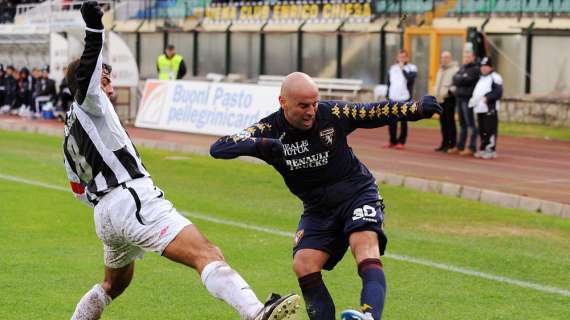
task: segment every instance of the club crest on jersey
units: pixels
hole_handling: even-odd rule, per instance
[[[322,144],[326,147],[330,147],[334,145],[335,132],[334,128],[327,128],[320,131],[319,134],[321,141]]]

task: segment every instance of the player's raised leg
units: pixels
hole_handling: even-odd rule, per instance
[[[296,312],[300,297],[294,294],[282,297],[273,294],[268,300],[265,305],[261,303],[246,281],[233,269],[225,262],[221,250],[206,239],[194,225],[187,225],[163,251],[163,256],[196,269],[200,275],[203,283],[209,292],[214,296],[224,301],[233,307],[240,315],[242,319],[260,320],[271,319],[285,319]]]
[[[326,252],[313,249],[301,249],[295,253],[293,264],[293,269],[297,276],[302,293],[305,301],[307,313],[311,320],[335,320],[335,306],[331,296],[326,287],[321,275],[321,271],[329,256]]]
[[[102,284],[97,284],[83,296],[77,305],[74,313],[71,318],[73,320],[92,320],[99,319],[105,308],[127,288],[131,281],[134,273],[134,262],[132,262],[126,266],[119,268],[113,268],[105,267],[105,278]]]

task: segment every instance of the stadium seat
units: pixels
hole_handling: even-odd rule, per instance
[[[414,13],[415,7],[415,1],[413,0],[410,0],[406,1],[402,1],[402,12],[407,13]]]
[[[562,0],[553,0],[550,9],[552,11],[555,13],[561,13],[562,8]]]
[[[428,0],[423,0],[423,6],[422,4],[423,10],[423,12],[428,12],[433,10],[434,8],[434,3],[432,1]]]
[[[456,3],[453,13],[455,14],[459,14],[462,13],[463,7],[463,0],[458,0]]]
[[[545,13],[549,13],[551,10],[550,4],[550,0],[539,0],[538,4],[536,8],[536,12],[544,14]]]
[[[385,13],[387,10],[388,5],[387,2],[389,1],[385,0],[378,0],[376,3],[376,8],[377,12],[381,13]]]
[[[561,10],[560,10],[561,12],[566,14],[570,13],[570,1],[561,1],[561,5],[560,6]]]
[[[471,14],[473,14],[477,12],[478,2],[477,0],[466,0],[465,3],[464,9],[464,13]]]
[[[474,0],[476,9],[476,13],[481,14],[485,14],[490,12],[489,7],[489,5],[491,1],[487,0]]]
[[[526,13],[536,13],[538,10],[538,0],[527,0],[529,1],[524,1],[526,2],[523,7],[523,12]]]
[[[497,1],[494,8],[493,7],[493,12],[498,13],[503,13],[508,12],[507,9],[507,0],[497,0]]]
[[[399,11],[399,4],[397,0],[387,0],[388,3],[387,8],[387,12],[390,13],[398,13]]]

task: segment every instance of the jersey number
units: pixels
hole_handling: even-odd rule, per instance
[[[77,143],[72,134],[67,137],[67,143],[66,148],[75,164],[76,167],[74,168],[78,175],[81,181],[88,182],[93,179],[93,171],[86,158],[79,152],[79,148]]]
[[[366,205],[361,208],[358,208],[354,210],[353,215],[353,221],[365,218],[375,218],[377,213],[374,207],[367,205]]]

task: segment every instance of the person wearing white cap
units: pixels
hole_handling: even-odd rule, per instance
[[[503,79],[498,73],[494,71],[492,60],[488,57],[484,57],[481,61],[480,72],[481,70],[481,76],[474,89],[472,97],[469,102],[470,107],[473,107],[474,112],[477,116],[480,140],[481,140],[479,151],[474,156],[482,159],[492,159],[497,157],[496,148],[498,128],[498,112],[500,105],[500,100],[503,94]]]

